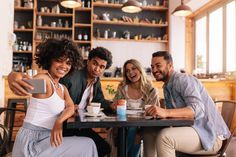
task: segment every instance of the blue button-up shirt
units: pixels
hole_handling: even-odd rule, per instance
[[[195,115],[195,119],[193,127],[199,135],[202,145],[205,150],[208,150],[212,148],[216,140],[216,136],[222,136],[227,139],[230,135],[228,128],[219,112],[218,112],[212,99],[208,94],[206,90],[198,79],[191,75],[186,74],[182,73],[174,72],[171,77],[169,81],[163,86],[166,108],[180,108],[189,107],[194,111]]]

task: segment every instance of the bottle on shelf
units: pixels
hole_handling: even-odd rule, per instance
[[[57,14],[60,14],[60,8],[58,4],[57,4],[55,8],[56,8],[55,11]]]
[[[83,1],[85,0],[81,1],[81,7],[84,8],[85,6],[85,2]]]
[[[42,26],[42,17],[39,15],[37,19],[37,26]]]
[[[69,21],[67,19],[65,22],[65,28],[69,28]]]
[[[143,6],[147,6],[147,1],[145,0],[143,0],[142,5]]]
[[[89,0],[87,3],[87,8],[90,8],[91,6],[91,2]]]
[[[27,51],[32,51],[32,46],[30,42],[27,49],[29,50]]]

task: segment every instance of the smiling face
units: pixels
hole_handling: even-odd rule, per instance
[[[130,63],[128,63],[127,65],[126,63],[125,70],[126,76],[130,82],[134,83],[139,81],[141,77],[141,73],[140,72],[136,66]]]
[[[153,57],[152,60],[151,66],[153,75],[157,81],[169,82],[167,81],[169,80],[171,73],[172,75],[173,69],[173,63],[169,61],[166,61],[163,56],[159,57]]]
[[[54,79],[59,79],[63,77],[70,71],[71,67],[71,63],[67,57],[67,59],[63,58],[59,58],[59,59],[52,60],[51,66],[50,67],[48,71]]]
[[[93,59],[87,61],[87,65],[88,77],[92,79],[99,77],[102,75],[106,67],[107,63],[108,62],[98,57],[96,57],[92,58]]]

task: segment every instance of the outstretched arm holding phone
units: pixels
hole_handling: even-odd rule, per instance
[[[29,89],[33,90],[35,88],[28,83],[22,80],[25,79],[30,79],[32,78],[28,75],[20,72],[11,72],[10,74],[9,72],[8,79],[8,83],[10,88],[13,92],[15,94],[21,96],[28,96],[32,95],[26,90]]]

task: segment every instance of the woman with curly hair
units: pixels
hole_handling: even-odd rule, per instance
[[[134,59],[130,59],[125,62],[123,68],[123,81],[119,84],[116,95],[115,94],[114,102],[116,103],[117,100],[121,98],[125,98],[127,102],[127,108],[133,110],[133,109],[137,109],[144,108],[145,105],[159,105],[159,98],[157,90],[153,87],[152,83],[148,80],[145,72],[140,62]],[[139,131],[141,130],[135,127],[129,127],[128,130],[127,134],[128,144],[128,156],[131,157],[139,157],[140,155],[140,140],[141,142]]]
[[[46,82],[46,93],[42,94],[32,94],[22,128],[18,131],[13,150],[13,157],[44,157],[48,156],[53,157],[63,156],[70,157],[74,156],[93,157],[97,157],[97,151],[96,146],[92,139],[85,137],[62,137],[62,126],[63,122],[74,114],[74,104],[66,87],[59,83],[59,79],[72,72],[76,69],[81,67],[83,62],[81,54],[78,51],[76,46],[70,41],[66,39],[59,40],[55,39],[48,39],[46,42],[42,43],[37,47],[37,51],[35,55],[35,60],[39,67],[47,71],[47,73],[41,73],[33,77],[36,79],[44,79]]]

